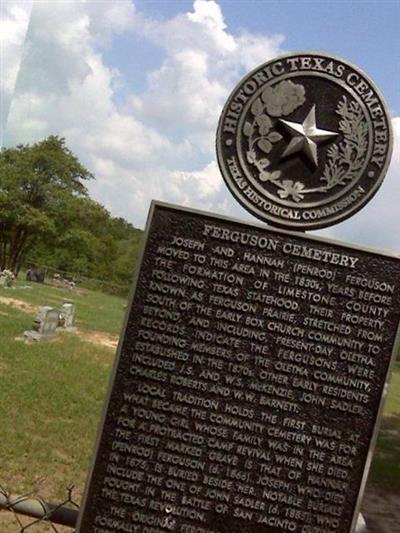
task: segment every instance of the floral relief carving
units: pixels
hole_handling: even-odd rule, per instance
[[[368,144],[367,137],[368,133],[362,109],[356,102],[349,102],[344,95],[336,107],[336,114],[340,116],[339,130],[342,134],[342,142],[333,144],[327,151],[327,160],[321,175],[321,186],[308,189],[303,181],[281,180],[282,171],[270,169],[271,161],[267,156],[271,151],[274,145],[282,140],[282,135],[274,129],[274,119],[287,116],[304,104],[306,100],[304,87],[289,80],[278,83],[275,87],[267,87],[251,106],[252,121],[245,121],[243,128],[243,134],[248,140],[248,149],[246,153],[247,162],[257,168],[259,181],[265,183],[269,182],[277,188],[277,193],[281,199],[287,199],[297,203],[304,199],[307,194],[314,193],[322,193],[338,186],[344,186],[354,178],[361,169]]]

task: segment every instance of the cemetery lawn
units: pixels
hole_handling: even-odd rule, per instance
[[[49,501],[59,501],[65,497],[67,487],[74,483],[76,487],[75,496],[79,502],[92,453],[97,429],[123,318],[126,301],[122,298],[89,291],[70,291],[41,284],[19,282],[16,289],[0,290],[0,402],[1,424],[0,457],[0,485],[14,493],[24,494],[35,490],[40,479],[38,494]],[[77,333],[62,333],[52,340],[27,344],[21,340],[24,330],[30,330],[39,305],[49,305],[59,308],[65,300],[73,300],[77,307]],[[102,335],[113,340],[113,347],[102,345]],[[25,290],[22,286],[32,286]]]
[[[395,365],[391,378],[388,396],[385,403],[384,414],[381,426],[378,440],[371,468],[369,479],[373,484],[394,493],[400,494],[400,362]]]
[[[104,346],[92,340],[94,331],[116,340],[121,328],[126,300],[120,298],[86,290],[70,291],[42,284],[18,282],[16,289],[0,289],[0,396],[1,428],[0,453],[0,484],[12,492],[22,494],[33,491],[41,479],[38,492],[46,501],[61,501],[65,496],[67,487],[72,483],[76,485],[75,500],[80,500],[93,451],[94,442],[116,348]],[[370,477],[374,487],[400,494],[400,365],[397,363],[393,373],[381,431]],[[38,306],[45,305],[60,307],[65,300],[72,300],[76,303],[78,333],[62,333],[54,340],[38,343],[27,344],[18,339],[31,325]]]
[[[96,330],[113,334],[119,335],[123,318],[126,299],[85,289],[81,289],[69,290],[55,287],[45,284],[19,281],[15,289],[1,290],[0,297],[11,298],[24,301],[28,304],[35,306],[36,310],[39,306],[47,305],[59,308],[64,303],[68,301],[73,301],[76,305],[78,311],[76,316],[78,328],[86,330]],[[30,329],[32,321],[27,324],[26,329]]]

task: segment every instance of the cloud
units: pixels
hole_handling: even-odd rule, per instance
[[[216,162],[213,161],[204,168],[199,171],[190,172],[176,171],[170,172],[168,179],[169,179],[170,187],[172,195],[175,196],[176,200],[182,201],[184,205],[190,205],[193,199],[193,193],[195,193],[197,200],[205,207],[211,207],[210,201],[212,203],[222,187],[221,179],[218,167]],[[170,198],[174,202],[174,197]]]
[[[1,65],[0,88],[0,147],[3,142],[3,134],[6,124],[12,96],[14,89],[20,64],[22,51],[29,22],[32,5],[32,1],[17,2],[5,0],[0,5],[0,43]]]
[[[122,216],[141,227],[144,223],[151,198],[228,214],[246,220],[254,220],[229,193],[219,173],[214,154],[215,131],[222,106],[233,87],[248,70],[283,52],[281,35],[259,35],[246,32],[232,32],[226,25],[220,6],[214,1],[196,0],[191,11],[162,20],[155,20],[138,11],[129,0],[114,2],[54,1],[37,2],[33,9],[22,60],[9,113],[6,141],[8,145],[24,142],[33,142],[51,134],[65,136],[68,145],[97,177],[90,185],[90,193],[117,216]],[[374,198],[358,213],[343,223],[319,232],[342,240],[391,249],[399,249],[397,200],[400,192],[400,118],[394,118],[393,123],[396,139],[393,160],[383,185]],[[161,51],[161,58],[155,68],[145,73],[144,89],[136,92],[127,90],[124,72],[106,61],[106,51],[112,51],[115,38],[122,36],[129,50],[130,42],[150,43]],[[19,50],[28,22],[28,11],[8,10],[8,17],[15,22],[6,39],[8,50]],[[3,89],[10,97],[18,68],[18,60],[9,61]],[[118,91],[124,86],[124,101]],[[136,57],[131,54],[132,67]]]
[[[124,216],[138,225],[143,225],[151,198],[204,208],[228,209],[231,201],[218,172],[214,154],[215,132],[220,111],[232,87],[249,68],[280,53],[281,37],[230,33],[226,26],[220,6],[215,1],[195,0],[192,11],[164,20],[151,19],[139,12],[129,0],[114,2],[80,1],[56,2],[40,1],[34,5],[23,59],[10,112],[7,131],[7,145],[23,142],[33,142],[50,134],[65,136],[68,145],[96,175],[96,181],[90,184],[90,192],[118,216]],[[112,49],[114,37],[123,35],[129,47],[129,39],[140,39],[158,47],[163,53],[158,67],[147,73],[146,89],[139,93],[130,92],[124,103],[118,102],[119,89],[125,82],[123,73],[105,62],[104,50]]]
[[[140,23],[141,16],[137,13],[134,3],[129,0],[108,1],[94,0],[86,0],[84,10],[88,17],[90,37],[93,43],[103,48],[107,48],[111,46],[114,38],[127,32]]]
[[[283,41],[283,36],[263,36],[247,34],[234,35],[227,30],[220,7],[215,1],[196,0],[193,5],[193,12],[186,13],[164,22],[144,21],[139,31],[142,35],[164,49],[167,56],[159,68],[148,73],[148,88],[144,95],[133,95],[130,100],[133,113],[162,130],[170,133],[175,131],[184,130],[186,139],[198,150],[209,156],[214,153],[214,138],[217,120],[226,97],[240,78],[250,69],[282,52],[280,46]]]

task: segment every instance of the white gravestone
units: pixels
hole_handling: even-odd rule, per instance
[[[34,340],[46,340],[55,336],[56,334],[56,329],[58,325],[59,317],[59,311],[49,306],[40,307],[37,315],[34,321],[32,326],[32,330],[24,332],[24,336],[29,339]]]
[[[75,324],[75,305],[72,303],[64,303],[61,308],[60,313],[60,318],[62,323],[62,327],[65,329],[70,329],[74,328]]]

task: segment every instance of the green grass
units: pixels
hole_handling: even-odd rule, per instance
[[[78,289],[70,290],[55,287],[51,285],[31,282],[18,281],[15,289],[1,290],[0,296],[13,298],[24,301],[35,306],[49,305],[58,308],[66,301],[72,301],[76,304],[77,310],[77,326],[83,329],[97,330],[119,335],[124,314],[124,308],[127,301],[123,298],[92,291],[85,289]]]
[[[400,494],[400,364],[397,363],[392,374],[390,384],[388,395],[384,408],[384,413],[369,477],[369,481],[383,489]]]
[[[8,305],[0,304],[0,405],[1,427],[0,456],[0,483],[14,492],[24,493],[32,490],[38,478],[47,478],[44,487],[44,496],[54,500],[63,497],[67,486],[73,482],[82,490],[94,444],[95,435],[99,421],[114,355],[112,350],[85,342],[75,335],[63,333],[54,340],[29,344],[17,339],[33,320],[29,315]],[[12,297],[17,297],[17,291],[13,291]],[[34,300],[32,291],[30,302]]]
[[[385,402],[384,411],[384,416],[396,415],[400,416],[400,363],[396,363],[396,364],[392,373],[390,381],[389,393]]]
[[[383,419],[373,460],[369,477],[369,481],[376,485],[393,493],[400,494],[400,416],[391,416]]]

